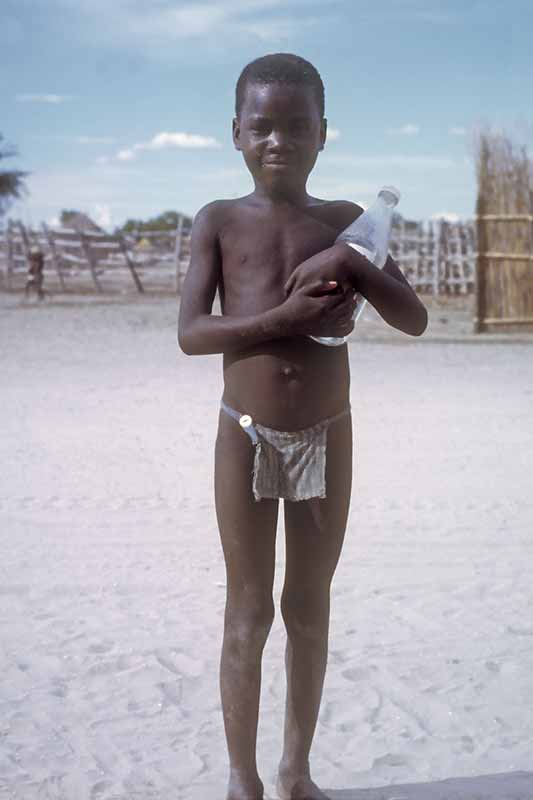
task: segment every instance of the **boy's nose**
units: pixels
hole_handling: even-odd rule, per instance
[[[269,148],[274,150],[281,149],[290,148],[287,134],[281,131],[277,131],[273,130],[270,135],[268,140],[269,144]]]

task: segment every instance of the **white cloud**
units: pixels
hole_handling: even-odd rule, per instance
[[[337,7],[339,0],[291,0],[290,4],[285,0],[193,0],[177,2],[173,0],[160,0],[156,3],[141,4],[136,0],[115,0],[111,5],[105,0],[48,0],[60,8],[65,7],[71,12],[75,9],[83,24],[76,26],[76,35],[80,32],[93,44],[98,41],[120,47],[133,47],[138,52],[148,52],[159,57],[177,42],[201,40],[202,46],[209,40],[211,47],[226,49],[230,43],[258,43],[284,44],[288,50],[290,39],[299,37],[306,28],[320,26],[328,18],[324,6]],[[182,51],[173,49],[173,54],[177,57]],[[315,8],[320,12],[320,16],[311,12]]]
[[[116,156],[117,160],[124,161],[132,161],[135,157],[135,153],[133,149],[123,149],[118,152]]]
[[[449,222],[453,223],[458,222],[461,218],[457,213],[453,212],[449,212],[443,211],[445,212],[439,212],[431,215],[431,220],[437,220],[442,219]]]
[[[129,217],[155,216],[165,210],[174,208],[191,215],[215,196],[211,187],[207,184],[199,185],[194,171],[189,172],[185,169],[184,189],[177,199],[175,177],[167,171],[160,175],[151,170],[146,172],[132,165],[119,164],[115,162],[106,166],[86,165],[78,169],[73,168],[37,170],[27,177],[29,196],[14,203],[11,211],[13,218],[32,218],[38,227],[37,220],[58,218],[62,209],[77,209],[92,216],[100,205],[100,218],[105,220],[105,206],[109,207],[113,227]],[[139,186],[143,186],[143,191],[139,191]]]
[[[16,94],[16,102],[28,102],[50,104],[59,104],[67,101],[71,99],[71,96],[54,94]]]
[[[90,216],[95,220],[96,224],[104,228],[110,228],[112,220],[111,209],[108,204],[100,204],[96,203],[93,207],[93,212]]]
[[[108,144],[113,143],[117,140],[113,137],[101,136],[80,136],[75,138],[75,141],[80,144]]]
[[[375,168],[385,167],[386,168],[401,168],[448,169],[454,166],[455,162],[451,159],[446,157],[424,156],[396,155],[384,156],[364,156],[330,155],[325,153],[321,157],[321,162],[323,165],[344,167],[351,166],[362,168],[368,167]]]
[[[184,132],[161,132],[154,135],[150,141],[143,143],[138,143],[129,148],[121,149],[116,155],[117,160],[122,161],[130,161],[135,159],[138,151],[155,150],[160,150],[170,148],[201,149],[221,148],[221,144],[213,137],[196,134],[191,134]]]
[[[155,135],[150,142],[143,145],[135,145],[139,149],[162,149],[168,147],[191,148],[217,148],[222,147],[215,138],[201,135],[178,132],[172,133],[162,132]]]
[[[266,43],[287,42],[293,38],[305,28],[309,28],[322,23],[321,19],[314,17],[302,17],[298,18],[287,18],[279,19],[263,18],[256,22],[242,21],[244,22],[236,22],[229,26],[236,33],[256,38]]]
[[[455,127],[450,127],[449,130],[450,135],[461,136],[462,136],[466,135],[467,131],[467,129],[463,127],[457,127],[459,126]]]
[[[416,135],[421,131],[418,125],[411,123],[409,123],[402,126],[395,128],[391,128],[387,130],[387,134],[394,135],[405,135],[407,136]]]
[[[327,140],[330,141],[335,141],[339,139],[341,134],[339,130],[335,128],[331,127],[328,127],[327,132]]]

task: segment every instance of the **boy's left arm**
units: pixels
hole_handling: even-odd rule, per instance
[[[353,290],[363,295],[388,324],[408,334],[415,336],[421,335],[427,327],[428,317],[426,309],[417,296],[390,255],[383,269],[379,269],[354,249],[342,241],[312,257],[298,266],[285,284],[286,293],[290,292],[311,280],[336,280],[342,285],[349,284]]]
[[[378,312],[388,324],[411,335],[418,336],[424,332],[427,326],[428,318],[427,310],[411,287],[393,258],[389,255],[383,269],[378,268],[347,245],[343,245],[355,256],[353,260],[352,283],[357,289]]]

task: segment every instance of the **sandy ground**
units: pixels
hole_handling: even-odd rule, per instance
[[[224,800],[228,766],[217,683],[226,580],[213,506],[213,448],[222,383],[220,356],[189,358],[178,351],[175,334],[176,308],[172,298],[53,299],[39,307],[20,304],[20,295],[0,295],[2,377],[0,622],[0,798],[37,800]],[[469,307],[433,306],[430,329],[421,340],[394,333],[378,320],[366,320],[350,345],[355,436],[354,492],[345,546],[333,585],[329,667],[312,757],[314,779],[336,800],[533,800],[533,632],[531,574],[533,539],[532,459],[533,337],[473,337]],[[284,631],[279,610],[264,656],[258,763],[268,797],[274,797],[274,773],[280,755],[285,683],[283,665]],[[283,580],[284,542],[281,520],[277,544],[276,605]]]

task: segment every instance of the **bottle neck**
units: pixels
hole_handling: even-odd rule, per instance
[[[391,186],[383,186],[381,190],[379,191],[378,196],[388,207],[394,208],[398,204],[400,197],[400,193],[395,187]]]

